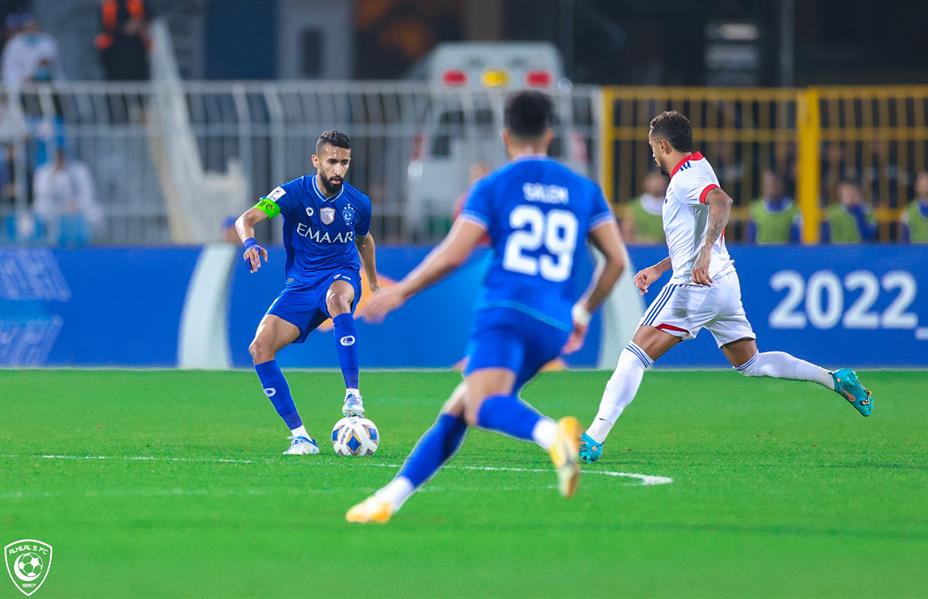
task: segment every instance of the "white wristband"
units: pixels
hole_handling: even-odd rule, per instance
[[[591,314],[588,310],[578,303],[573,306],[572,311],[572,319],[578,324],[582,326],[587,326],[591,319]]]

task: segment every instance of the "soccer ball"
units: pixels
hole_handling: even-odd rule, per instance
[[[346,417],[338,421],[333,428],[331,437],[335,454],[345,456],[364,456],[373,455],[378,449],[380,437],[377,427],[371,420],[360,417]]]
[[[40,556],[34,553],[28,552],[20,555],[16,560],[14,564],[14,570],[16,571],[17,577],[24,581],[30,581],[34,580],[40,576],[44,567],[44,563]]]

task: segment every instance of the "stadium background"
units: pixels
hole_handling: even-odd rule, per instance
[[[0,124],[3,153],[0,245],[0,364],[6,366],[178,366],[192,368],[245,367],[247,339],[282,279],[280,252],[260,276],[247,277],[222,228],[260,195],[307,170],[313,140],[323,128],[344,128],[355,141],[351,181],[372,196],[380,270],[389,280],[400,278],[449,227],[455,200],[467,193],[469,167],[480,161],[493,168],[504,160],[496,137],[505,91],[527,85],[550,91],[558,101],[556,155],[600,182],[622,218],[652,165],[645,137],[648,118],[665,107],[683,110],[694,121],[697,145],[713,163],[736,205],[726,234],[746,289],[746,306],[762,342],[860,366],[923,366],[928,364],[928,304],[924,246],[904,244],[900,220],[915,192],[915,176],[928,166],[928,85],[911,24],[919,19],[897,7],[858,2],[860,11],[834,11],[830,2],[672,4],[661,10],[586,0],[542,3],[539,20],[519,19],[524,2],[323,2],[284,0],[259,8],[252,2],[152,2],[147,33],[151,81],[104,81],[99,59],[100,6],[91,0],[8,2],[7,16],[28,7],[60,45],[58,75],[50,81],[25,80],[8,90]],[[362,326],[361,360],[366,367],[451,367],[461,355],[482,257],[461,273],[427,293],[381,328]],[[59,146],[90,169],[100,216],[84,236],[57,235],[36,211],[35,173]],[[800,243],[761,248],[746,243],[751,202],[759,196],[767,169],[778,173],[802,214]],[[568,359],[571,365],[610,367],[644,306],[626,278],[614,294],[583,351]],[[839,248],[818,246],[825,209],[836,204],[837,186],[847,177],[858,183],[876,224],[873,243]],[[283,354],[287,366],[335,367],[326,332]],[[702,338],[661,363],[676,366],[723,365]],[[413,309],[447,324],[440,336],[414,323]],[[470,41],[510,40],[489,62]],[[644,266],[661,253],[632,243],[633,265]],[[521,43],[530,43],[527,63],[510,68],[505,59]],[[266,226],[259,237],[279,244],[280,226]]]
[[[0,60],[4,83],[0,89],[0,546],[32,538],[52,544],[37,597],[260,597],[360,593],[392,597],[565,597],[923,597],[928,584],[928,403],[928,245],[908,243],[901,221],[928,158],[928,67],[923,46],[928,3],[859,0],[652,2],[622,0],[126,0],[145,22],[120,41],[115,31],[127,25],[111,0],[0,0],[5,49],[37,21],[58,45],[55,63],[15,75],[17,60]],[[442,237],[481,160],[494,167],[504,160],[497,133],[505,90],[532,84],[551,91],[557,102],[555,156],[601,182],[625,227],[652,163],[645,141],[648,118],[670,106],[690,114],[701,149],[736,202],[726,234],[762,350],[782,349],[829,367],[854,366],[875,397],[874,416],[863,418],[827,389],[801,382],[743,377],[727,368],[706,332],[661,359],[594,464],[584,465],[581,491],[568,502],[558,496],[548,456],[534,446],[474,429],[459,455],[384,528],[346,524],[345,510],[389,480],[454,386],[487,250],[379,326],[358,323],[364,402],[383,439],[375,457],[335,457],[324,440],[340,413],[344,388],[326,327],[278,355],[305,423],[320,444],[321,455],[281,456],[287,432],[262,393],[245,351],[255,326],[284,279],[279,221],[258,230],[272,261],[255,276],[244,271],[239,243],[228,242],[228,223],[262,194],[307,170],[312,145],[321,130],[338,126],[355,140],[350,180],[373,198],[380,278],[386,285],[404,275]],[[655,291],[639,298],[626,277],[594,320],[587,345],[566,360],[568,371],[543,373],[525,389],[524,398],[547,415],[592,418],[620,347]],[[803,217],[795,240],[773,246],[751,243],[755,199],[764,192],[767,168],[779,175]],[[81,214],[48,212],[39,184],[58,147],[96,191]],[[851,181],[876,224],[863,243],[826,243],[820,223],[834,210]],[[636,240],[628,250],[636,267],[654,263],[667,249]],[[0,580],[0,597],[20,596],[12,570]]]

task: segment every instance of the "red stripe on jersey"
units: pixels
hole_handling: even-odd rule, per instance
[[[699,199],[700,203],[706,204],[706,200],[708,193],[714,189],[719,189],[718,185],[713,183],[708,185],[704,188],[700,194]]]
[[[666,330],[685,333],[690,333],[687,330],[676,326],[664,323],[662,323],[654,327],[660,330]]]
[[[703,159],[703,155],[698,151],[690,154],[681,159],[677,164],[672,170],[669,177],[673,177],[676,172],[687,162],[691,160],[699,160]]]

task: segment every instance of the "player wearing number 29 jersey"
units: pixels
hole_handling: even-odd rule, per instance
[[[469,220],[486,229],[490,237],[493,250],[493,261],[485,279],[483,292],[478,304],[478,309],[505,308],[516,310],[569,333],[572,327],[571,310],[576,299],[578,264],[587,259],[587,247],[583,242],[591,230],[615,220],[598,185],[545,156],[528,156],[518,159],[482,180],[475,186],[462,211],[461,218]]]
[[[349,522],[384,522],[458,450],[468,426],[475,425],[534,443],[549,451],[557,472],[562,495],[572,496],[578,482],[580,428],[576,418],[563,418],[557,423],[534,410],[520,400],[518,391],[542,366],[565,350],[579,348],[592,311],[601,304],[624,268],[624,251],[615,220],[597,186],[544,156],[552,138],[550,122],[554,106],[550,98],[537,92],[521,92],[507,99],[503,139],[512,162],[477,185],[447,238],[412,273],[371,301],[366,312],[376,319],[401,306],[405,300],[459,266],[488,233],[493,247],[493,263],[487,274],[467,352],[465,379],[445,405],[434,426],[425,433],[394,480],[347,513]],[[578,301],[578,264],[586,258],[587,238],[606,256],[593,284]]]

